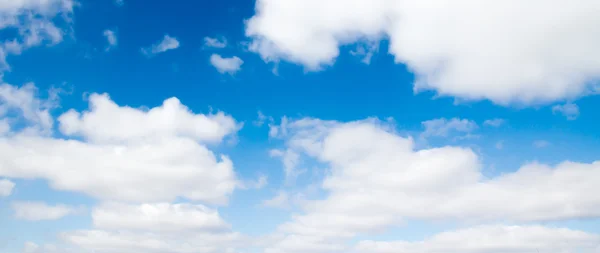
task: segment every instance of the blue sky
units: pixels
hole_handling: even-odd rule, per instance
[[[600,252],[599,199],[600,156],[597,85],[600,78],[599,36],[591,31],[600,24],[600,5],[595,1],[561,2],[478,1],[462,0],[452,7],[442,1],[340,0],[173,1],[111,0],[0,1],[0,252],[196,253],[213,252],[318,253],[343,252],[370,253],[407,252]]]

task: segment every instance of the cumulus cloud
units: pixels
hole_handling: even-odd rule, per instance
[[[596,192],[595,178],[600,177],[600,162],[586,163],[563,162],[555,166],[533,163],[524,165],[513,172],[490,178],[483,175],[480,159],[471,149],[459,147],[448,147],[417,150],[410,138],[400,136],[393,131],[393,127],[375,119],[346,123],[334,122],[315,119],[303,119],[286,123],[287,127],[278,131],[278,138],[284,138],[288,148],[308,156],[329,167],[320,186],[326,193],[326,199],[307,201],[303,204],[303,213],[293,216],[291,220],[279,226],[280,240],[267,247],[267,252],[308,252],[307,247],[316,252],[327,252],[344,249],[345,242],[358,235],[380,231],[395,226],[400,226],[406,219],[427,220],[454,220],[478,222],[503,221],[541,221],[599,217],[600,198],[590,192]]]
[[[114,48],[118,45],[117,35],[116,35],[115,31],[106,29],[103,33],[103,34],[107,40],[108,45],[107,46],[105,50],[105,51],[109,51]]]
[[[334,63],[341,46],[365,41],[376,42],[388,37],[390,42],[389,50],[395,57],[396,62],[404,64],[416,75],[414,91],[433,90],[443,96],[453,96],[468,100],[488,99],[500,105],[546,103],[566,98],[572,98],[590,93],[594,81],[600,78],[600,51],[596,48],[600,41],[600,35],[588,32],[600,25],[599,2],[594,0],[569,1],[563,0],[549,2],[542,0],[524,2],[515,0],[505,1],[485,1],[463,0],[449,4],[444,0],[408,1],[380,0],[356,0],[351,3],[341,0],[296,0],[290,1],[256,0],[256,14],[246,22],[246,35],[252,39],[250,49],[259,54],[267,61],[289,61],[300,64],[311,70],[317,70]]]
[[[221,112],[214,114],[197,114],[192,112],[175,98],[168,99],[160,106],[144,110],[118,105],[105,94],[92,94],[89,98],[90,107],[89,111],[79,112],[71,109],[59,117],[59,128],[64,138],[53,138],[48,136],[18,132],[0,138],[0,176],[14,178],[45,179],[53,189],[81,192],[104,200],[119,200],[135,202],[154,201],[171,201],[178,197],[217,204],[224,204],[237,185],[237,180],[231,160],[227,156],[214,154],[205,144],[209,143],[218,144],[226,137],[236,133],[240,127],[233,118]],[[21,106],[36,115],[41,109],[31,109],[32,103]],[[29,91],[23,99],[14,101],[38,101],[28,96],[34,95]],[[37,122],[38,117],[25,117],[30,122]]]
[[[17,33],[12,37],[0,43],[0,72],[10,70],[10,67],[6,60],[8,55],[17,55],[29,48],[44,45],[50,46],[60,43],[63,39],[65,29],[71,26],[72,21],[70,17],[72,15],[75,2],[71,0],[49,0],[43,1],[25,0],[19,1],[2,1],[0,4],[0,31],[7,29],[16,29]]]
[[[538,226],[510,226],[488,225],[446,232],[435,235],[427,240],[414,242],[404,241],[392,241],[388,242],[376,241],[360,241],[353,252],[362,253],[392,253],[396,252],[417,253],[431,253],[436,252],[459,253],[465,252],[480,253],[507,252],[513,253],[540,252],[556,253],[563,252],[579,252],[592,253],[600,251],[600,236],[579,231],[562,228],[550,228]]]
[[[216,54],[212,54],[210,58],[210,63],[216,68],[219,73],[224,74],[226,73],[232,75],[236,73],[240,70],[242,65],[244,62],[243,60],[236,56],[234,56],[229,58],[225,58],[220,55]]]
[[[11,181],[6,179],[0,179],[0,197],[6,197],[11,195],[13,190],[16,184]]]
[[[579,108],[576,104],[570,103],[565,103],[567,104],[560,105],[556,105],[552,107],[552,110],[554,114],[561,114],[567,118],[569,120],[574,120],[579,116],[580,112],[579,113]]]
[[[141,51],[143,54],[150,57],[167,51],[172,50],[179,48],[180,44],[178,40],[174,37],[172,37],[168,35],[164,35],[163,39],[159,42],[157,42],[150,46],[145,48],[142,48]]]
[[[56,220],[60,219],[66,216],[73,214],[77,212],[77,208],[70,206],[60,204],[56,205],[49,205],[45,203],[41,202],[14,202],[10,204],[15,214],[15,218],[20,219],[31,221]]]
[[[218,37],[214,38],[210,37],[205,37],[204,40],[204,46],[210,48],[223,48],[227,47],[227,40],[223,37]]]

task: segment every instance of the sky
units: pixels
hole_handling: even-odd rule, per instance
[[[98,0],[0,0],[0,252],[23,253],[452,253],[600,252],[600,109],[600,33],[600,2],[593,0],[454,0],[224,0],[220,1]]]

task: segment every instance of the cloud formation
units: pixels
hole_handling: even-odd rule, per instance
[[[328,192],[325,199],[308,201],[303,204],[303,214],[293,216],[292,220],[279,226],[280,240],[269,246],[265,252],[336,252],[346,250],[348,240],[362,234],[366,234],[401,225],[404,220],[453,220],[479,222],[511,221],[518,222],[565,220],[583,218],[600,217],[600,198],[590,193],[596,188],[594,181],[600,174],[600,162],[586,163],[563,162],[553,167],[538,163],[526,164],[514,172],[490,178],[484,176],[480,159],[471,149],[459,147],[445,147],[419,150],[415,149],[412,139],[399,136],[385,123],[371,119],[363,121],[344,123],[305,118],[287,123],[285,129],[280,128],[289,149],[313,158],[327,165],[329,169],[321,184],[322,190]],[[533,242],[524,241],[528,246]]]
[[[216,54],[212,54],[210,58],[210,63],[216,68],[219,73],[224,74],[226,73],[232,75],[236,73],[240,70],[242,65],[244,62],[243,60],[236,56],[234,56],[229,58],[225,58],[220,55]]]
[[[563,0],[549,2],[541,0],[529,1],[484,1],[462,0],[449,4],[444,0],[409,1],[381,0],[356,0],[351,3],[341,0],[296,0],[292,1],[256,0],[256,14],[246,22],[246,35],[252,39],[250,49],[259,54],[267,61],[288,61],[300,64],[311,70],[318,70],[333,64],[340,53],[340,46],[366,41],[376,42],[389,37],[389,52],[395,56],[396,62],[404,64],[416,75],[414,91],[434,90],[441,96],[452,96],[467,100],[488,99],[500,105],[545,103],[588,94],[593,88],[593,81],[600,78],[600,51],[596,46],[600,41],[600,35],[588,32],[600,25],[599,2],[594,0],[567,1]],[[536,13],[535,18],[531,18],[531,13]]]
[[[174,37],[172,37],[168,35],[164,35],[163,39],[161,41],[157,42],[150,46],[145,48],[142,48],[141,51],[143,54],[150,57],[167,51],[172,50],[179,48],[180,44],[178,40]]]

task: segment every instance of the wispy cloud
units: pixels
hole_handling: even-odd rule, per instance
[[[155,43],[149,47],[143,48],[141,50],[142,53],[147,56],[153,56],[157,54],[163,53],[167,51],[176,49],[180,47],[180,44],[178,40],[174,37],[172,37],[168,35],[164,35],[163,39],[159,42]]]

